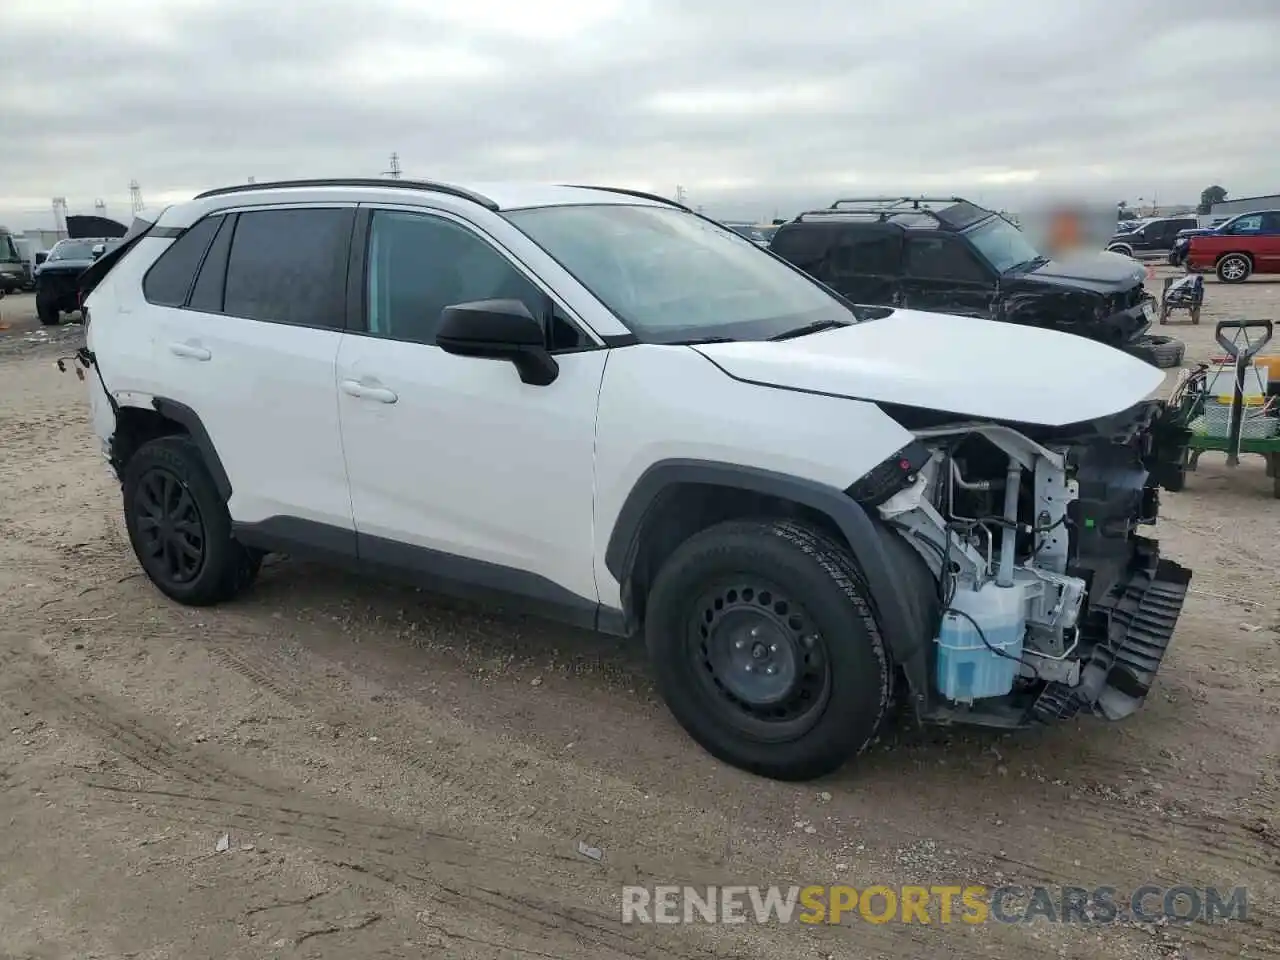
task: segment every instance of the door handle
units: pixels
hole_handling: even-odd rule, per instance
[[[187,343],[170,343],[169,348],[171,353],[178,357],[203,361],[207,361],[211,359],[211,353],[208,349]]]
[[[387,388],[367,385],[353,379],[343,379],[340,384],[341,388],[347,395],[361,399],[367,399],[389,404],[395,403],[399,397],[395,392]]]

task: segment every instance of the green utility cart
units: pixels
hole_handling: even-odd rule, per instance
[[[1238,466],[1240,454],[1255,454],[1265,457],[1268,478],[1272,478],[1274,495],[1280,499],[1280,396],[1267,377],[1269,368],[1255,363],[1255,358],[1272,338],[1274,325],[1271,319],[1253,321],[1231,320],[1218,322],[1215,333],[1217,341],[1227,352],[1227,360],[1212,371],[1210,364],[1201,364],[1180,382],[1170,401],[1183,425],[1190,430],[1187,471],[1194,471],[1201,455],[1207,451],[1225,452],[1227,467]],[[1221,383],[1221,374],[1230,371],[1231,394],[1223,397],[1214,381]],[[1260,380],[1261,394],[1248,389]]]

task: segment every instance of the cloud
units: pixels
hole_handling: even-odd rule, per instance
[[[1189,1],[1081,0],[1071,4],[1030,4],[1008,0],[918,0],[908,5],[854,4],[844,0],[794,0],[787,4],[661,0],[538,0],[301,0],[264,7],[258,0],[46,0],[0,4],[0,61],[9,64],[0,101],[0,222],[48,226],[49,196],[66,196],[74,213],[104,197],[110,212],[127,219],[129,180],[137,178],[150,205],[245,178],[379,174],[395,150],[406,176],[478,180],[598,181],[671,192],[681,183],[691,200],[722,216],[768,215],[828,201],[838,192],[942,190],[1011,206],[1031,190],[1077,190],[1096,196],[1194,201],[1208,183],[1221,183],[1237,196],[1280,191],[1273,162],[1274,104],[1280,100],[1280,72],[1273,67],[1280,6],[1272,0],[1222,0],[1211,7]]]

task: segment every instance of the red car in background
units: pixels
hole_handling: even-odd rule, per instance
[[[1191,237],[1186,259],[1187,272],[1201,273],[1214,272],[1223,283],[1241,283],[1254,273],[1273,274],[1280,273],[1280,211],[1260,211],[1239,216],[1210,233]]]

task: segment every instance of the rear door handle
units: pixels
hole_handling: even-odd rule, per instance
[[[169,348],[171,353],[178,357],[203,361],[207,361],[211,359],[211,353],[208,349],[187,343],[170,343]]]
[[[342,391],[355,398],[372,400],[383,403],[392,404],[396,402],[398,398],[397,393],[387,388],[367,385],[353,379],[343,379],[340,384]]]

